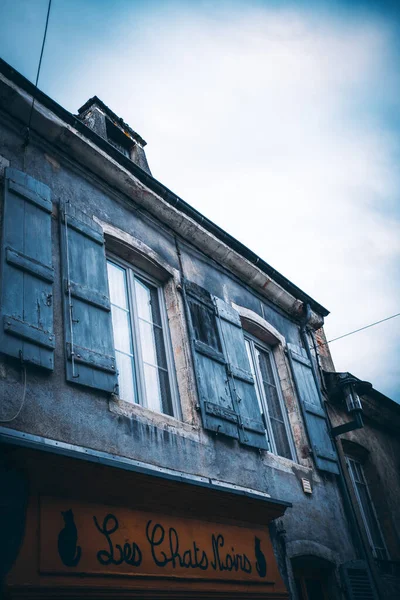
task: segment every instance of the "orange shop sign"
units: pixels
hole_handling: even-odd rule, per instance
[[[281,581],[268,532],[260,528],[252,528],[160,514],[137,511],[123,507],[113,507],[72,501],[58,498],[42,497],[40,504],[40,570],[42,574],[57,574],[120,575],[130,577],[174,578],[256,583],[270,585]]]

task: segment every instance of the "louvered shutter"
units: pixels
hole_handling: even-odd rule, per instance
[[[340,566],[340,572],[343,585],[345,589],[347,600],[378,600],[367,563],[361,560],[346,562]]]
[[[60,214],[61,218],[62,261],[65,339],[66,345],[66,375],[68,381],[109,392],[116,392],[117,376],[113,338],[103,230],[90,217],[68,205],[61,208]]]
[[[227,362],[228,373],[230,377],[231,392],[236,401],[239,414],[239,439],[242,444],[262,449],[269,449],[265,428],[261,415],[256,392],[254,379],[252,375],[239,313],[231,306],[215,296],[214,301],[217,311],[223,347]]]
[[[313,374],[311,364],[304,349],[292,344],[288,343],[288,352],[298,396],[301,405],[309,440],[311,446],[316,467],[321,470],[336,474],[339,474],[337,455],[334,449],[329,433],[325,412],[322,404],[322,400]]]
[[[0,342],[0,350],[8,355],[50,370],[54,369],[54,358],[55,338],[53,330],[53,290],[54,272],[52,264],[51,212],[52,206],[50,190],[46,185],[15,169],[5,169],[2,253],[2,276]]]
[[[217,324],[217,317],[216,308],[210,294],[202,288],[193,283],[187,282],[185,286],[185,296],[187,304],[196,380],[202,418],[204,428],[234,438],[239,438],[238,424],[239,420],[238,412],[231,395],[230,384],[226,360],[223,352],[221,339]]]

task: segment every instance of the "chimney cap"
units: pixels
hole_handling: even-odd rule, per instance
[[[78,110],[78,116],[82,121],[84,118],[86,113],[94,106],[96,106],[105,113],[108,118],[117,126],[120,128],[134,140],[142,147],[146,146],[147,142],[136,132],[115,113],[96,96],[93,96],[86,101]]]

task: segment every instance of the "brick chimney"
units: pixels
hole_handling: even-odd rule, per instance
[[[146,172],[151,175],[144,149],[146,143],[141,136],[133,130],[119,117],[112,111],[95,95],[87,101],[78,111],[78,118],[90,128],[116,148],[123,154],[128,157],[137,165]]]

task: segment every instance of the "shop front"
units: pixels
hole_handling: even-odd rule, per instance
[[[46,452],[8,446],[5,463],[10,473],[17,473],[26,480],[26,502],[12,502],[12,492],[2,514],[3,521],[24,523],[18,544],[11,530],[3,541],[3,555],[15,552],[3,584],[5,598],[12,600],[20,598],[186,598],[256,598],[283,599],[289,596],[278,569],[267,524],[283,514],[288,504],[267,497],[225,487],[202,479],[192,482],[162,473],[150,473],[128,464],[123,469]]]

